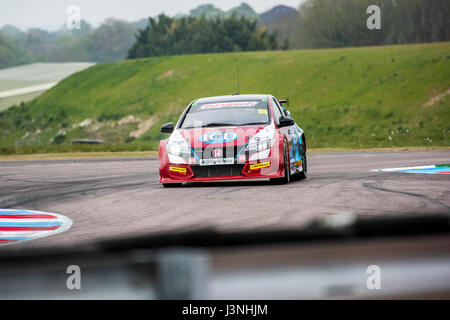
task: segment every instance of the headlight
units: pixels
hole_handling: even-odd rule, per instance
[[[181,157],[186,154],[188,155],[192,153],[187,144],[187,143],[181,134],[175,132],[171,137],[168,142],[166,146],[167,152],[172,155],[176,156]]]
[[[274,143],[274,140],[272,139],[264,139],[266,140],[256,141],[250,142],[246,149],[246,151],[255,151],[257,152],[262,151],[268,149],[272,147]]]
[[[191,153],[185,142],[169,142],[167,145],[167,152],[173,155],[181,157],[182,156],[185,154],[189,154]]]

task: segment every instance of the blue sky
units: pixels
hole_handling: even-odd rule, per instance
[[[150,16],[155,16],[162,12],[172,16],[181,13],[185,13],[201,4],[210,3],[223,10],[227,10],[240,4],[244,0],[156,0],[46,0],[0,0],[0,27],[6,24],[12,24],[24,30],[31,27],[36,27],[53,30],[57,29],[66,22],[66,10],[69,5],[78,5],[81,9],[81,17],[96,26],[109,17],[118,18],[130,21],[136,20]],[[246,0],[259,14],[277,5],[282,4],[294,7],[298,7],[302,0]]]

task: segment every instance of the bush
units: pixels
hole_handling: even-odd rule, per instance
[[[53,142],[54,144],[58,144],[58,145],[65,141],[66,140],[66,136],[64,135],[58,135],[54,138]]]

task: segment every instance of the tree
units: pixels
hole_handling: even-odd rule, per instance
[[[31,59],[30,55],[26,53],[23,49],[18,46],[17,45],[14,40],[9,38],[5,36],[0,33],[0,69],[14,66],[22,64],[29,63]]]
[[[128,51],[134,42],[134,35],[136,31],[136,27],[128,22],[110,18],[105,21],[101,26],[92,32],[89,38],[89,49],[91,61],[102,62],[110,62],[125,59]]]
[[[342,0],[338,1],[328,0],[307,0],[300,8],[300,15],[297,27],[298,31],[296,41],[303,47],[321,48],[371,45],[382,44],[385,37],[386,28],[369,32],[366,26],[366,20],[368,16],[365,11],[369,5],[373,4],[374,0]],[[382,1],[374,1],[381,4]]]
[[[296,21],[291,29],[293,43],[296,48],[315,48],[338,47],[374,45],[423,42],[446,41],[450,39],[449,19],[450,11],[450,1],[445,0],[319,0],[307,0],[300,6],[298,15],[292,18]],[[368,6],[373,4],[380,6],[382,25],[381,30],[368,30],[365,23],[368,17],[366,10]]]
[[[243,17],[238,18],[235,14],[228,18],[222,18],[208,19],[204,16],[199,18],[193,17],[186,17],[175,19],[168,17],[164,15],[160,15],[157,19],[149,18],[149,23],[148,27],[138,32],[136,36],[136,42],[131,48],[128,53],[128,58],[132,59],[146,57],[167,55],[184,54],[243,51],[266,50],[273,50],[278,48],[276,33],[269,33],[264,27],[260,28],[257,27],[257,20]]]
[[[395,0],[392,5],[394,9],[391,14],[392,24],[392,32],[389,37],[389,42],[394,43],[405,43],[425,42],[448,41],[450,38],[450,25],[449,21],[450,11],[450,2],[447,0]]]

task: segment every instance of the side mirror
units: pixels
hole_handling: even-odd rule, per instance
[[[161,126],[160,131],[162,133],[172,133],[174,130],[174,123],[168,123]]]
[[[279,128],[291,126],[295,124],[294,118],[293,120],[292,118],[285,116],[281,116],[279,120],[279,124],[278,126]]]

